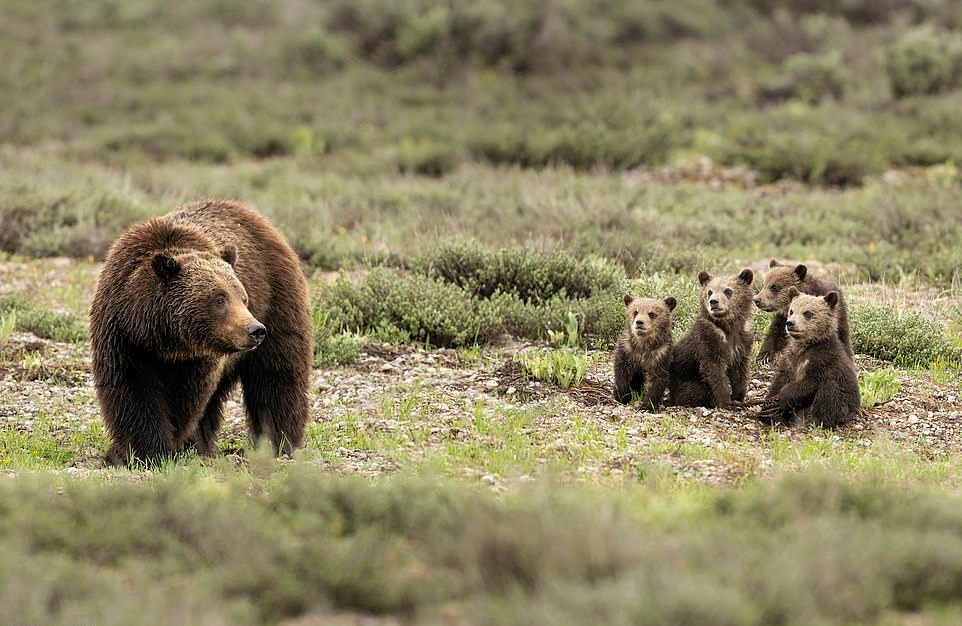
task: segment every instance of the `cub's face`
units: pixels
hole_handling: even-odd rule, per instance
[[[761,310],[772,313],[779,312],[783,313],[787,312],[791,299],[788,295],[789,289],[794,287],[800,291],[802,282],[807,274],[807,267],[803,265],[792,266],[780,264],[774,258],[770,264],[770,270],[766,275],[764,284],[754,300],[755,305]]]
[[[221,256],[193,251],[179,254],[160,253],[154,257],[152,266],[163,285],[166,314],[180,345],[175,349],[198,355],[209,354],[227,354],[252,350],[262,342],[266,335],[266,328],[247,310],[248,294],[234,272],[233,264],[237,258],[233,247],[223,251]]]
[[[643,298],[636,298],[629,294],[625,296],[626,312],[625,325],[627,333],[639,338],[656,337],[670,335],[671,331],[671,314],[677,303],[674,297],[669,297],[662,300]]]
[[[754,276],[752,270],[744,269],[740,274],[732,276],[713,277],[704,271],[699,274],[699,281],[702,287],[701,296],[701,303],[704,310],[712,317],[716,319],[723,319],[735,314],[746,311],[750,307],[753,294],[751,285]]]
[[[793,286],[788,291],[788,295],[791,299],[788,310],[788,318],[786,322],[786,331],[790,338],[807,343],[821,340],[835,335],[837,331],[837,307],[839,299],[839,293],[834,291],[830,292],[823,297],[804,294],[800,294]]]

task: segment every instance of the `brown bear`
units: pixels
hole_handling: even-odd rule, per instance
[[[701,287],[701,310],[689,332],[674,348],[671,370],[670,400],[673,405],[731,408],[733,401],[740,402],[744,400],[748,384],[753,336],[750,320],[753,292],[753,271],[745,268],[739,275],[714,278],[704,270],[698,276]]]
[[[277,453],[289,454],[301,443],[309,412],[307,393],[312,366],[312,334],[306,283],[297,257],[281,235],[267,220],[243,204],[217,200],[186,204],[167,215],[132,227],[112,245],[105,262],[90,312],[93,380],[105,423],[113,442],[105,460],[114,465],[133,459],[151,463],[193,445],[202,456],[211,454],[222,419],[224,402],[239,381],[242,387],[250,433],[255,442],[266,435]]]
[[[799,293],[795,287],[789,287],[787,293],[790,303],[785,327],[789,338],[787,346],[779,357],[776,374],[761,413],[762,418],[772,422],[788,422],[798,417],[806,417],[827,427],[833,427],[847,422],[858,413],[860,406],[859,387],[854,363],[838,335],[838,327],[841,299],[838,292],[832,291],[821,297]]]
[[[839,293],[839,304],[837,308],[838,334],[850,357],[853,356],[846,303],[838,286],[830,280],[813,276],[804,264],[792,266],[779,263],[773,258],[770,263],[770,270],[766,275],[764,285],[754,300],[758,308],[772,314],[772,320],[759,352],[758,361],[763,363],[773,359],[784,349],[788,341],[785,326],[790,300],[787,295],[790,288],[795,287],[800,293],[819,296],[823,296],[832,291]]]
[[[624,299],[626,310],[624,331],[615,348],[614,359],[615,398],[623,404],[628,404],[634,394],[643,393],[644,407],[656,410],[662,404],[668,384],[672,347],[672,332],[671,313],[677,305],[674,297],[668,297],[663,300],[640,298],[627,294]]]

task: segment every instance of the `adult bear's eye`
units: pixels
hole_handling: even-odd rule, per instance
[[[223,295],[219,295],[216,299],[216,304],[221,307],[225,306],[226,304],[226,297]]]

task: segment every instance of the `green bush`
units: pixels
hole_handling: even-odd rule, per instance
[[[334,327],[325,311],[315,307],[312,317],[314,344],[314,363],[316,367],[327,367],[348,364],[357,361],[363,342],[363,337],[347,332],[342,329]]]
[[[491,252],[475,241],[459,239],[440,243],[431,250],[415,259],[411,266],[414,271],[454,284],[481,298],[488,298],[498,292],[512,295],[526,302],[543,303],[555,296],[566,296],[577,299],[588,298],[595,294],[620,288],[624,278],[623,271],[616,265],[606,260],[595,258],[581,259],[561,251],[543,251],[529,247],[517,247]]]
[[[794,98],[810,104],[817,104],[825,99],[841,100],[844,94],[845,86],[849,79],[843,65],[840,52],[834,51],[824,54],[812,54],[800,53],[792,55],[784,61],[777,76],[762,84],[760,91],[763,98],[770,100],[790,99]]]
[[[885,51],[885,69],[894,95],[898,98],[914,95],[934,94],[959,87],[962,82],[962,34],[939,31],[929,26],[924,26],[906,32],[891,46]]]
[[[620,289],[593,293],[589,297],[575,298],[560,292],[541,300],[525,300],[515,294],[496,289],[488,298],[457,284],[416,272],[406,272],[377,268],[356,283],[342,275],[334,284],[321,290],[316,306],[326,314],[328,322],[338,328],[358,332],[386,340],[425,342],[434,346],[465,346],[496,341],[507,335],[522,339],[543,340],[552,332],[565,332],[572,314],[579,322],[580,337],[593,345],[610,345],[620,330],[623,315]]]
[[[896,311],[890,307],[883,307],[868,305],[858,305],[850,308],[849,312],[853,349],[858,354],[865,354],[906,367],[925,367],[938,360],[958,361],[960,357],[960,347],[952,342],[939,324],[918,313]]]
[[[31,333],[41,338],[62,342],[76,343],[84,341],[87,333],[85,324],[70,314],[62,313],[57,313],[36,307],[20,296],[0,296],[0,316],[12,315],[17,330]]]
[[[729,129],[725,141],[718,150],[719,161],[735,165],[747,165],[756,170],[768,181],[790,178],[808,183],[844,186],[861,184],[866,176],[881,173],[889,162],[893,144],[903,139],[900,135],[892,137],[881,134],[869,117],[854,114],[835,107],[810,108],[803,105],[787,105],[773,109],[737,118]]]

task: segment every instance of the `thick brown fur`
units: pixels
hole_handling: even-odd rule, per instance
[[[833,291],[821,297],[801,294],[793,286],[788,290],[791,298],[786,325],[789,338],[788,344],[780,356],[775,377],[768,391],[768,398],[762,412],[763,418],[777,422],[789,422],[800,416],[805,416],[812,422],[828,427],[833,427],[849,421],[859,412],[860,402],[857,374],[854,365],[838,335],[837,328],[841,300],[838,293]]]
[[[228,200],[190,203],[165,216],[132,227],[114,243],[107,257],[91,307],[90,322],[94,385],[106,426],[113,443],[106,460],[114,465],[133,459],[151,463],[193,445],[203,455],[211,454],[223,417],[223,404],[239,381],[242,387],[250,432],[255,441],[265,435],[278,453],[290,453],[301,443],[308,416],[308,391],[313,349],[306,283],[297,258],[280,233],[255,211]]]
[[[853,356],[846,302],[838,285],[827,279],[814,276],[805,265],[786,265],[772,259],[770,263],[770,271],[766,274],[764,284],[754,301],[758,308],[772,314],[770,326],[761,346],[758,357],[758,362],[766,362],[775,358],[787,346],[788,338],[785,328],[790,300],[787,295],[790,288],[794,287],[799,293],[819,296],[823,296],[832,291],[839,293],[839,306],[837,307],[838,335],[850,357]]]
[[[701,310],[689,332],[674,348],[671,371],[670,400],[673,405],[730,408],[733,401],[743,402],[748,384],[753,336],[750,325],[753,291],[752,286],[753,272],[746,268],[739,275],[714,278],[705,271],[698,274],[701,285]]]
[[[625,296],[626,311],[624,331],[615,348],[614,359],[615,399],[624,404],[630,403],[633,394],[643,394],[645,408],[656,410],[663,402],[668,383],[672,351],[672,332],[671,313],[677,304],[675,298],[669,297],[663,300],[636,298],[629,294]]]

